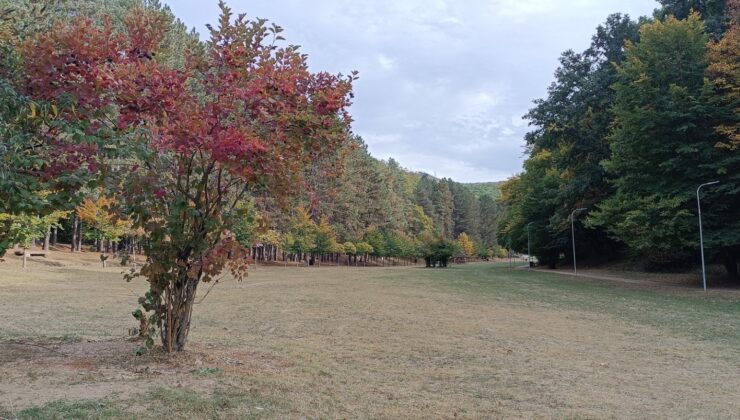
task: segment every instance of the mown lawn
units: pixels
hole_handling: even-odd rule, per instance
[[[402,268],[258,268],[241,284],[225,278],[195,310],[189,350],[170,359],[156,352],[135,357],[136,342],[124,340],[127,329],[136,325],[130,314],[144,285],[123,283],[119,268],[34,266],[26,272],[1,264],[0,277],[0,418],[291,418],[550,417],[731,417],[740,410],[736,391],[740,385],[740,302],[734,293],[635,286],[508,268],[508,264],[471,264],[444,269]]]

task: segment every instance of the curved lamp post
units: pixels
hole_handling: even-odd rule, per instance
[[[580,208],[573,210],[571,213],[571,225],[572,241],[573,261],[573,265],[574,275],[577,276],[576,255],[575,241],[574,230],[574,215],[579,212],[587,210],[586,208]]]
[[[696,191],[697,200],[698,216],[699,225],[700,241],[701,259],[702,269],[703,287],[705,292],[707,289],[706,275],[705,266],[705,262],[703,240],[703,235],[701,213],[700,196],[700,192],[701,188],[706,186],[718,184],[720,181],[713,181],[699,185]]]

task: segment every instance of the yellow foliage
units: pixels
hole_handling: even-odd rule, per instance
[[[469,236],[464,232],[458,236],[457,240],[460,247],[462,251],[467,257],[471,257],[475,255],[475,244],[473,240],[469,238]]]
[[[734,112],[740,120],[740,110],[737,106],[740,101],[740,0],[730,0],[727,7],[733,19],[723,38],[717,42],[710,44],[707,56],[709,63],[708,72],[714,85],[722,96],[722,101],[736,104]],[[721,124],[715,129],[727,140],[717,144],[717,147],[733,150],[740,149],[740,124]]]
[[[118,217],[115,211],[115,199],[102,196],[94,201],[87,197],[77,208],[77,213],[81,221],[87,224],[94,229],[98,239],[116,240],[125,235],[131,232],[131,223]]]

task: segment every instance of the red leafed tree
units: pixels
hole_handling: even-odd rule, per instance
[[[350,118],[348,114],[353,77],[309,72],[305,57],[295,46],[279,47],[281,29],[262,20],[250,21],[243,14],[235,18],[222,1],[219,26],[211,29],[209,42],[191,47],[184,68],[172,69],[156,61],[166,28],[158,13],[140,9],[128,15],[120,31],[82,19],[35,38],[26,48],[27,92],[42,101],[57,101],[63,119],[88,121],[88,133],[98,140],[94,156],[101,168],[118,168],[122,199],[128,205],[133,219],[148,232],[146,266],[128,278],[143,276],[151,285],[135,315],[148,321],[152,336],[157,328],[166,351],[181,351],[186,344],[198,284],[213,281],[226,268],[239,279],[245,274],[246,263],[235,257],[243,254],[228,230],[237,217],[238,204],[251,190],[270,189],[272,195],[286,194],[305,185],[302,178],[306,166],[317,160],[331,160],[348,141]],[[106,146],[116,144],[116,159],[112,160]],[[70,149],[76,144],[67,137],[61,144]]]

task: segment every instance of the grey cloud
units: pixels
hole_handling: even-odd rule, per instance
[[[578,50],[586,47],[595,28],[609,13],[623,12],[635,17],[650,13],[657,3],[647,0],[470,0],[463,1],[421,0],[259,0],[241,1],[229,0],[233,11],[266,18],[284,27],[286,38],[307,53],[312,69],[346,73],[357,69],[361,75],[355,87],[354,131],[363,137],[376,157],[386,159],[392,157],[409,169],[421,170],[462,181],[484,181],[501,180],[520,171],[523,158],[523,137],[528,127],[521,118],[535,98],[543,96],[555,70],[559,54],[568,47]],[[179,18],[203,33],[204,23],[215,21],[218,13],[215,1],[189,0],[166,0]]]

